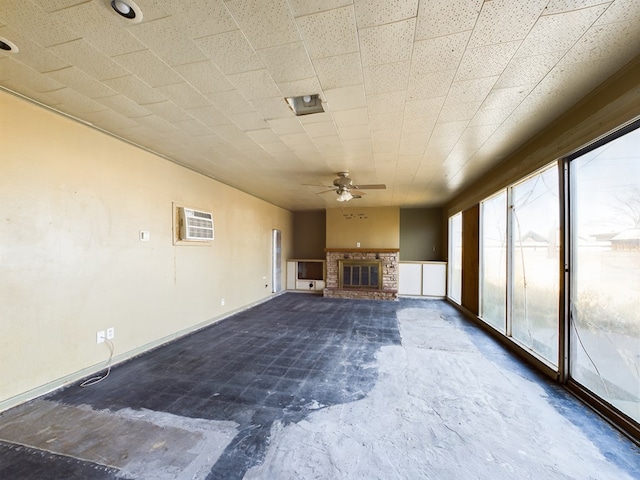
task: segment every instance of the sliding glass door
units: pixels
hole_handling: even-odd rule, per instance
[[[558,169],[555,165],[512,187],[512,200],[511,211],[512,233],[511,237],[512,293],[511,329],[513,338],[553,365],[557,365],[558,355],[559,311],[559,195]]]
[[[571,273],[570,357],[570,374],[573,379],[636,421],[640,420],[640,128],[571,160],[570,167],[572,268]]]

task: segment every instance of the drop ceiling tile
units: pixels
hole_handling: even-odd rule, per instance
[[[198,48],[193,40],[185,35],[182,22],[177,21],[175,17],[171,16],[149,22],[145,22],[132,26],[129,30],[135,37],[141,43],[169,65],[178,65],[203,61],[207,58],[203,52]]]
[[[199,120],[204,124],[210,127],[214,127],[231,123],[229,119],[213,106],[205,106],[186,110],[187,114]]]
[[[562,13],[574,10],[578,10],[597,5],[602,4],[604,0],[550,0],[548,4],[545,9],[545,15],[551,15],[555,14]]]
[[[152,87],[156,87],[180,83],[184,80],[164,62],[152,52],[148,50],[140,51],[116,56],[112,59],[126,69],[138,77]]]
[[[390,2],[387,0],[354,0],[358,28],[361,28],[385,24],[416,17],[418,10],[418,0],[403,0]]]
[[[49,51],[97,79],[104,80],[126,75],[130,72],[97,50],[84,40],[79,39],[65,43],[49,47]]]
[[[295,17],[317,13],[324,11],[337,9],[338,8],[351,5],[354,0],[290,0],[289,3],[294,16]]]
[[[0,79],[4,79],[4,82],[9,82],[19,88],[12,88],[15,92],[22,93],[20,86],[23,85],[28,89],[34,90],[37,92],[44,92],[58,90],[65,86],[49,76],[40,73],[25,65],[18,61],[13,57],[4,57],[0,56]]]
[[[410,76],[407,91],[407,100],[416,100],[446,96],[449,91],[457,70],[453,69],[449,70],[427,73],[419,76]]]
[[[301,124],[304,126],[311,123],[328,122],[332,122],[333,120],[331,114],[327,112],[322,112],[324,113],[313,114],[297,117]]]
[[[324,92],[326,100],[329,105],[332,112],[337,112],[343,110],[350,110],[352,109],[366,106],[366,101],[364,89],[364,85],[360,84],[351,86],[327,90]]]
[[[303,43],[301,42],[292,43],[263,49],[257,51],[258,56],[276,82],[285,82],[306,79],[314,76],[315,72]]]
[[[362,66],[359,53],[350,53],[348,54],[333,56],[315,59],[313,62],[317,76],[323,89],[329,89],[354,85],[363,83]]]
[[[284,154],[291,153],[290,147],[286,144],[280,141],[275,142],[263,143],[262,142],[261,147],[268,153],[275,156],[280,157]]]
[[[331,122],[325,122],[311,123],[304,126],[304,128],[309,136],[315,139],[326,136],[336,136],[338,133],[336,126],[334,122],[330,121]]]
[[[488,108],[510,107],[514,108],[518,105],[528,96],[535,86],[533,83],[528,85],[522,85],[514,87],[502,88],[493,88],[488,95],[482,106]]]
[[[322,90],[318,81],[317,77],[316,77],[288,82],[278,82],[278,86],[281,92],[283,97],[290,97],[311,94],[321,94]],[[312,115],[305,115],[308,117],[318,115],[316,114]]]
[[[296,20],[308,50],[311,59],[321,58],[355,52],[359,50],[355,19],[354,6],[345,7],[296,18]]]
[[[195,42],[198,46],[216,65],[224,74],[230,74],[244,72],[263,68],[262,63],[240,29],[232,31],[196,39]]]
[[[77,92],[70,88],[65,88],[48,93],[49,97],[53,99],[53,103],[56,109],[77,117],[80,118],[86,113],[91,112],[95,112],[107,110],[106,106],[94,100],[78,94]]]
[[[249,100],[279,96],[281,92],[266,69],[261,69],[248,72],[234,74],[227,77],[229,80],[244,97]]]
[[[69,86],[74,90],[89,98],[96,98],[110,96],[116,93],[113,89],[107,86],[75,67],[67,67],[59,70],[48,72],[47,75],[62,84]]]
[[[342,140],[344,151],[351,154],[354,153],[365,155],[372,154],[372,147],[371,140],[368,136],[367,138],[345,139],[344,137]]]
[[[476,114],[482,103],[482,101],[473,102],[461,103],[457,102],[443,105],[442,109],[438,118],[438,122],[443,123],[453,122],[465,120],[470,120]]]
[[[289,106],[282,95],[277,95],[279,96],[266,98],[254,99],[250,101],[251,104],[255,109],[265,120],[269,121],[277,119],[282,119],[299,123]]]
[[[141,105],[145,108],[159,117],[171,123],[179,121],[184,121],[193,118],[183,110],[170,101],[166,100],[160,102]]]
[[[208,94],[206,96],[211,101],[212,105],[225,115],[253,112],[254,110],[253,106],[236,90],[229,90],[231,91],[226,91]]]
[[[436,123],[437,117],[437,113],[432,116],[417,117],[407,118],[406,115],[402,124],[402,134],[423,133],[430,136]]]
[[[514,55],[521,42],[517,41],[479,47],[466,50],[463,56],[455,78],[456,81],[467,80],[499,75],[503,72]]]
[[[243,113],[229,114],[228,116],[231,121],[239,128],[243,131],[257,130],[262,129],[268,128],[268,125],[260,115],[254,112]]]
[[[277,135],[286,135],[292,133],[302,133],[304,129],[296,117],[290,117],[288,118],[276,118],[268,120],[267,119],[267,123],[273,132]]]
[[[637,0],[630,2],[618,0],[610,4],[609,7],[601,17],[601,18],[596,21],[596,25],[601,25],[609,23],[628,22],[638,22],[640,19],[640,2]]]
[[[278,142],[279,138],[271,129],[267,128],[268,129],[264,129],[246,132],[246,135],[258,144]]]
[[[112,110],[128,118],[140,117],[149,115],[151,114],[150,110],[140,106],[128,98],[119,94],[96,99],[100,103]]]
[[[21,0],[3,0],[0,12],[0,22],[22,32],[38,44],[45,47],[61,44],[78,39],[78,35],[70,28],[58,19],[52,17],[32,2]]]
[[[368,125],[369,121],[367,108],[359,108],[355,109],[335,112],[333,114],[334,121],[340,132],[345,127],[349,127],[361,125]]]
[[[399,148],[400,155],[415,155],[421,158],[427,148],[427,144],[429,143],[429,135],[425,135],[421,133],[412,133],[408,134],[403,134],[400,138],[400,150]]]
[[[408,83],[410,67],[410,61],[367,67],[363,69],[366,93],[371,94],[390,92],[400,90],[406,90]]]
[[[404,111],[406,92],[402,90],[397,91],[374,94],[367,94],[367,106],[370,115],[374,115],[396,111]]]
[[[483,102],[495,84],[499,77],[495,76],[493,77],[480,78],[471,80],[457,81],[453,82],[445,103],[445,104]]]
[[[162,134],[177,131],[177,127],[171,123],[166,120],[155,115],[148,115],[150,116],[136,118],[135,121],[139,124],[147,128],[156,134]]]
[[[0,36],[8,39],[18,46],[19,50],[19,61],[29,66],[39,72],[47,72],[64,68],[70,66],[68,62],[49,51],[41,48],[26,35],[23,32],[17,31],[7,26],[0,26]]]
[[[296,25],[290,10],[287,0],[274,0],[266,2],[251,0],[226,0],[225,4],[232,14],[238,25],[242,28],[253,47],[258,49],[296,42],[300,40]]]
[[[415,25],[415,18],[411,19],[383,25],[361,29],[359,31],[360,48],[363,67],[379,65],[409,60],[411,56]]]
[[[442,37],[456,33],[472,30],[480,13],[484,0],[473,0],[458,2],[453,2],[449,0],[431,0],[426,8],[419,9],[416,31],[416,40],[420,40],[429,38]]]
[[[113,131],[122,128],[132,127],[138,125],[138,119],[134,120],[128,118],[112,110],[102,110],[95,112],[89,112],[83,115],[83,119],[107,131]]]
[[[290,134],[280,135],[280,138],[284,143],[290,147],[302,145],[310,145],[312,142],[311,138],[310,138],[305,131],[300,133],[294,133]]]
[[[601,5],[560,14],[542,16],[522,43],[516,55],[525,57],[556,52],[564,52],[570,49],[601,15],[606,9],[608,5]]]
[[[524,2],[513,2],[509,0],[492,0],[483,2],[481,11],[468,44],[470,48],[486,45],[509,42],[524,39],[527,35],[543,12],[549,0],[531,0]]]
[[[130,98],[139,104],[144,104],[160,102],[166,100],[166,97],[154,89],[134,75],[127,75],[125,76],[106,80],[102,82],[107,86],[120,93]]]
[[[634,47],[639,40],[640,34],[640,30],[635,22],[620,22],[618,23],[598,25],[588,30],[585,34],[571,49],[563,58],[559,66],[570,63],[574,63],[600,61],[607,61],[612,59],[611,52],[615,51],[620,58],[629,60],[638,52]]]
[[[422,100],[412,101],[407,101],[404,112],[405,119],[409,119],[423,117],[427,117],[432,118],[440,112],[445,101],[445,97],[439,97],[435,98],[427,98]]]
[[[179,107],[184,109],[194,108],[211,105],[207,98],[187,83],[183,82],[181,83],[166,85],[157,87],[157,90],[161,92],[169,99]]]
[[[173,67],[178,74],[192,86],[204,94],[230,90],[234,88],[231,83],[209,59],[205,61],[186,64]]]
[[[398,110],[398,111],[387,112],[371,115],[373,114],[369,114],[369,123],[371,131],[380,130],[384,130],[389,128],[389,125],[402,125],[403,115],[402,111]]]
[[[508,106],[488,107],[482,106],[477,112],[469,124],[469,127],[472,127],[485,125],[501,125],[511,114],[515,107]]]
[[[524,57],[514,57],[510,62],[496,83],[496,88],[503,88],[540,82],[560,60],[565,52],[553,52],[547,54]]]
[[[441,37],[415,42],[411,62],[411,77],[418,77],[428,73],[448,70],[457,69],[460,63],[468,42],[470,32],[463,32]]]
[[[192,118],[192,119],[182,121],[174,122],[173,121],[174,125],[191,136],[206,136],[212,133],[211,129],[202,123],[197,120]]]
[[[73,29],[77,38],[82,38],[103,54],[110,57],[115,55],[133,52],[144,49],[144,45],[133,36],[127,29],[121,28],[121,18],[114,14],[111,7],[107,7],[105,2],[84,2],[71,8],[58,10],[52,17]]]
[[[226,7],[225,2],[205,0],[161,0],[161,2],[169,13],[176,18],[176,21],[180,23],[180,28],[184,35],[191,39],[195,39],[238,29],[238,27],[231,14]]]
[[[307,129],[309,135],[313,137],[313,141],[317,148],[324,152],[328,149],[342,149],[342,141],[337,133],[334,126],[334,134],[328,135],[313,136]]]
[[[338,130],[340,136],[344,142],[348,140],[365,139],[370,139],[371,135],[368,125],[364,124],[365,125],[359,125],[339,127]]]
[[[63,9],[66,9],[75,5],[81,4],[87,1],[85,0],[31,0],[36,4],[45,11],[50,13],[56,11]]]

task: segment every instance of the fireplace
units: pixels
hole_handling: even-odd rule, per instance
[[[323,291],[324,296],[334,298],[348,298],[398,300],[398,249],[331,248],[326,250],[326,287]]]
[[[380,290],[382,287],[382,262],[378,261],[360,260],[338,259],[339,288],[356,288]]]

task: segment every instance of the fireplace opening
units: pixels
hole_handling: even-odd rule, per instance
[[[381,272],[382,266],[380,261],[360,260],[339,260],[339,288],[372,289],[381,290],[382,278]]]

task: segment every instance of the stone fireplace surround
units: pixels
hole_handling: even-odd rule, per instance
[[[326,248],[326,287],[323,291],[323,296],[330,298],[398,300],[398,265],[399,249],[379,248]],[[338,261],[343,259],[381,261],[382,265],[382,289],[347,288],[339,289],[339,272]]]

